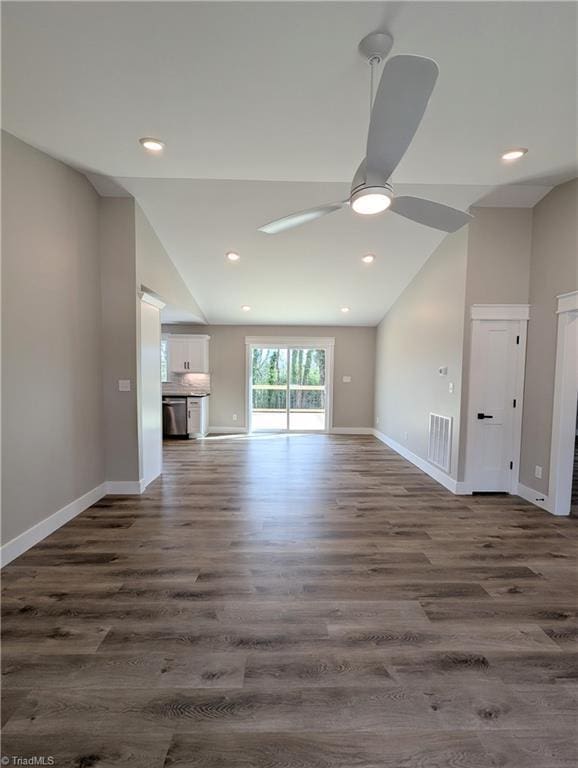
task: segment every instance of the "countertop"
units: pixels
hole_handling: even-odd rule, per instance
[[[196,397],[201,398],[210,396],[209,392],[205,393],[201,393],[197,392],[179,390],[181,391],[163,391],[162,394],[163,397]]]

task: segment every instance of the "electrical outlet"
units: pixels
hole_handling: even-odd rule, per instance
[[[129,380],[118,380],[118,391],[124,392],[128,392],[131,391],[131,381]]]
[[[237,421],[238,417],[237,414],[233,414],[232,419],[234,420],[232,421]]]
[[[342,382],[345,383],[351,383],[352,379],[351,376],[347,376],[347,375],[342,377]]]
[[[449,393],[452,394],[454,393],[454,384],[453,382],[449,382],[448,389]]]
[[[536,465],[535,468],[535,477],[538,479],[542,479],[542,474],[543,470],[542,466]]]

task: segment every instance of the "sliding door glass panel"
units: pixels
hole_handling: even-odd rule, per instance
[[[252,385],[251,400],[252,408],[251,421],[253,430],[288,430],[287,392],[288,376],[288,350],[281,348],[254,348],[252,352]]]
[[[317,431],[326,429],[326,411],[325,350],[309,348],[290,349],[289,406],[289,429],[296,431]]]

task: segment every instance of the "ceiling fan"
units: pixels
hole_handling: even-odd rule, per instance
[[[415,222],[446,232],[454,232],[473,219],[470,214],[439,203],[411,196],[395,196],[389,180],[410,144],[420,124],[438,76],[438,66],[432,59],[413,55],[397,55],[386,61],[377,91],[373,100],[373,83],[374,69],[388,53],[393,43],[392,37],[386,33],[376,32],[365,37],[358,47],[370,64],[370,119],[366,155],[354,176],[349,199],[330,203],[291,214],[263,225],[258,230],[268,234],[277,234],[349,206],[357,213],[365,215],[378,214],[388,209]]]

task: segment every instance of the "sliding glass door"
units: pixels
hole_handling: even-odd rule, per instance
[[[251,430],[256,431],[323,431],[327,429],[327,390],[326,379],[327,355],[325,349],[313,347],[253,346],[250,350],[250,363],[251,367],[250,388]]]
[[[256,348],[252,349],[251,424],[252,430],[286,430],[288,426],[288,377],[287,373],[288,365],[288,349],[272,348]]]
[[[326,430],[325,353],[323,349],[306,349],[301,348],[288,350],[290,358],[289,397],[288,417],[289,421],[289,430],[302,431],[321,431]]]

